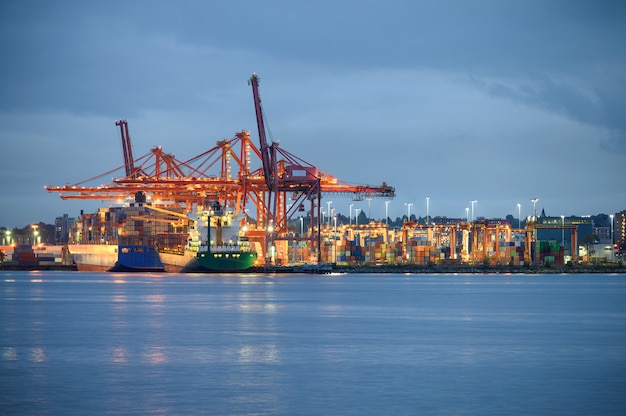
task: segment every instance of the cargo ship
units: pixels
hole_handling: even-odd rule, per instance
[[[165,270],[159,256],[156,246],[149,244],[69,244],[68,249],[69,253],[78,271],[111,271],[142,272],[161,272]]]
[[[241,236],[241,223],[243,222],[241,216],[237,216],[231,211],[222,210],[219,206],[214,206],[213,212],[206,218],[201,218],[202,223],[206,225],[206,236],[203,235],[204,239],[197,254],[197,261],[202,269],[212,271],[238,271],[248,269],[254,265],[257,259],[257,252],[251,250],[249,242],[246,237]]]
[[[187,272],[234,271],[244,270],[253,266],[257,259],[257,250],[252,249],[250,243],[247,238],[243,236],[245,229],[244,215],[238,215],[230,208],[221,207],[216,201],[207,210],[198,211],[194,216],[190,216],[170,210],[154,207],[148,207],[149,209],[183,219],[185,224],[181,232],[167,233],[161,233],[157,235],[157,244],[161,261],[166,272],[178,273]]]
[[[172,273],[241,270],[251,267],[257,259],[257,251],[250,248],[250,244],[245,237],[241,236],[241,226],[244,222],[242,215],[235,215],[234,211],[222,208],[216,202],[208,211],[199,211],[194,216],[189,216],[179,211],[157,207],[145,202],[142,195],[137,194],[134,200],[129,201],[123,206],[102,208],[93,214],[82,214],[71,230],[69,251],[78,269],[82,271],[163,271]]]
[[[73,262],[79,271],[126,271],[159,272],[165,270],[159,257],[153,233],[154,224],[158,224],[150,215],[150,211],[145,208],[143,196],[139,195],[133,200],[128,201],[123,206],[103,208],[92,214],[81,213],[80,217],[71,228],[69,239],[68,250]]]

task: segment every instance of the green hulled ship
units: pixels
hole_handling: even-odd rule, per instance
[[[236,249],[232,251],[228,251],[212,252],[214,251],[199,252],[197,258],[200,265],[205,269],[219,271],[227,271],[244,270],[253,266],[257,258],[257,253],[250,251],[244,251],[240,249]]]
[[[222,211],[218,205],[206,219],[207,231],[203,241],[197,254],[197,259],[200,266],[204,269],[212,271],[231,271],[244,270],[253,266],[257,259],[257,253],[250,248],[250,245],[246,238],[241,236],[236,217],[233,212]]]

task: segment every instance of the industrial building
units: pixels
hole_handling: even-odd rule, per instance
[[[69,240],[70,230],[73,224],[74,224],[75,218],[67,216],[69,214],[63,214],[62,216],[56,217],[55,222],[55,244],[60,245],[64,245],[68,244]]]

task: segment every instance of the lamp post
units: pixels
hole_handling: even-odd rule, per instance
[[[522,230],[521,229],[521,204],[519,203],[517,204],[518,210],[518,229]]]
[[[38,225],[36,224],[32,224],[31,227],[33,234],[33,242],[32,246],[34,246],[36,245],[36,241],[38,233]]]
[[[361,210],[362,209],[356,208],[355,209],[355,223],[357,227],[358,225],[358,217]]]
[[[471,213],[472,211],[471,219],[473,223],[475,218],[474,213],[474,204],[478,202],[477,200],[472,200],[468,202],[472,203],[471,204]]]
[[[536,242],[536,224],[537,220],[536,209],[536,202],[540,199],[536,198],[532,198],[531,201],[533,204],[534,217],[533,218],[533,230],[531,243]],[[536,244],[535,246],[532,255],[533,264],[536,264]],[[532,247],[531,245],[531,249],[532,251]]]
[[[302,247],[302,243],[303,227],[303,218],[301,215],[300,220],[300,244],[299,244],[301,251],[301,259],[304,260],[304,253]]]
[[[611,252],[611,262],[613,262],[614,258],[614,239],[613,235],[614,223],[613,225],[614,216],[612,213],[610,216],[609,214],[610,220],[610,232]]]
[[[411,206],[414,204],[412,203],[405,203],[406,207],[407,205],[408,214],[407,218],[407,222],[410,221],[410,214]]]
[[[333,217],[334,226],[333,239],[333,253],[334,263],[336,263],[336,238],[337,218],[335,214]]]
[[[390,201],[388,200],[386,201],[385,202],[385,214],[386,212],[385,220],[385,224],[388,225],[388,208]]]
[[[561,215],[562,223],[562,245],[564,249],[565,252],[564,237],[564,215]]]
[[[350,204],[349,207],[349,225],[353,224],[352,223],[351,220],[352,222],[352,209],[354,205],[355,204]]]
[[[371,202],[372,198],[366,198],[366,199],[368,202],[368,215],[367,213],[368,223],[372,222],[371,221]]]
[[[426,224],[429,224],[429,203],[430,197],[428,196],[426,196]]]
[[[533,204],[534,215],[534,219],[535,223],[537,219],[536,208],[536,201],[537,203],[539,199],[537,198],[532,198],[531,201]]]
[[[274,263],[274,253],[273,236],[272,236],[274,229],[274,228],[270,219],[270,221],[266,230],[266,262],[268,258],[270,263]],[[218,244],[220,244],[219,241]]]
[[[331,207],[332,201],[327,201],[327,205],[328,209],[327,208],[328,220],[328,228],[330,228],[331,209]]]
[[[466,219],[469,224],[469,207],[467,207],[465,208],[466,212]]]

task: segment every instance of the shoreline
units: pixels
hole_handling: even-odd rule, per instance
[[[500,266],[464,265],[448,265],[444,266],[440,265],[430,266],[406,265],[378,266],[360,266],[356,267],[344,266],[333,266],[332,272],[359,273],[386,274],[392,273],[427,274],[449,274],[453,273],[466,274],[604,274],[611,273],[626,274],[626,267],[621,264],[612,264],[608,265],[586,265],[564,266]]]
[[[621,274],[626,274],[626,265],[615,263],[617,264],[595,265],[547,266],[511,266],[507,265],[497,266],[469,265],[388,265],[372,266],[364,265],[360,266],[326,265],[311,265],[296,267],[285,266],[267,267],[260,266],[237,272],[235,274],[269,273],[284,274],[288,273],[309,274],[346,273],[355,274],[495,274],[608,274],[612,273]],[[75,265],[18,265],[17,264],[0,264],[0,271],[79,271]],[[205,272],[210,275],[218,272]]]

